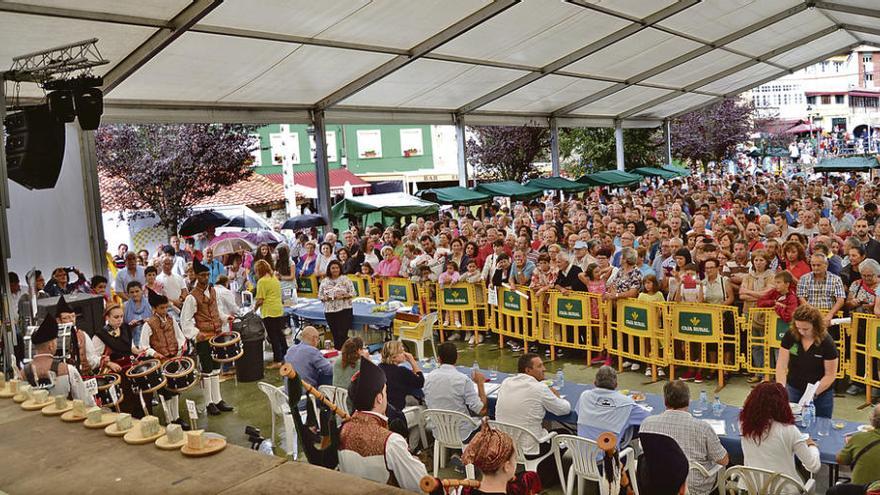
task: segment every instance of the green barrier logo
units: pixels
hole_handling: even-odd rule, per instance
[[[625,327],[635,330],[644,331],[648,331],[648,321],[647,310],[643,308],[631,307],[624,307],[624,323]]]
[[[360,284],[356,282],[353,284],[355,295],[359,297],[361,295],[360,288]]]
[[[403,301],[407,301],[407,290],[405,286],[397,285],[389,285],[389,299],[394,300]]]
[[[878,331],[875,331],[876,349],[877,352],[880,352],[880,329],[876,330]]]
[[[466,290],[458,289],[444,289],[444,303],[448,305],[467,305],[469,302],[468,294]]]
[[[298,291],[303,292],[310,293],[314,292],[313,284],[312,279],[308,278],[299,278],[297,285]]]
[[[679,324],[680,332],[684,334],[699,336],[710,336],[713,334],[711,313],[703,313],[681,312],[679,315]]]
[[[560,298],[557,302],[557,314],[559,318],[578,320],[583,319],[583,309],[581,301],[572,299],[564,299]]]
[[[514,292],[508,292],[504,298],[503,307],[508,310],[515,311],[521,311],[521,299],[519,295]]]
[[[786,333],[789,331],[790,324],[781,319],[777,319],[776,330],[776,337],[778,341],[781,341]]]

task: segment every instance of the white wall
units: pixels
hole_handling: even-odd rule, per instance
[[[23,281],[25,273],[34,266],[43,271],[48,280],[53,267],[73,265],[81,269],[88,278],[94,275],[91,261],[78,132],[75,124],[66,124],[66,145],[61,173],[55,188],[48,190],[29,190],[9,179],[10,207],[7,211],[11,252],[9,269],[19,274]]]

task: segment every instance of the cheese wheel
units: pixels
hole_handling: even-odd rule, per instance
[[[183,430],[181,426],[173,423],[166,426],[166,435],[170,443],[175,444],[180,442],[184,437]]]
[[[187,447],[195,450],[200,450],[204,448],[204,430],[186,431]]]
[[[67,402],[67,397],[62,395],[58,395],[54,397],[55,401],[55,408],[59,410],[61,410],[66,409],[68,405]]]
[[[82,400],[77,399],[72,402],[72,408],[74,415],[81,417],[85,415],[85,406]]]
[[[16,379],[11,379],[7,384],[8,388],[9,386],[9,391],[17,394],[20,390],[20,381]]]
[[[35,403],[40,404],[47,402],[49,396],[49,392],[44,389],[31,389],[31,395],[32,399]]]
[[[102,409],[96,406],[92,406],[94,407],[89,408],[86,414],[87,420],[91,423],[100,423],[102,419],[103,415]]]
[[[130,414],[126,413],[120,413],[116,419],[116,426],[118,430],[129,430],[132,426],[132,419]]]
[[[141,434],[144,437],[148,437],[156,435],[159,431],[159,422],[158,418],[154,416],[149,415],[142,418],[140,422]]]

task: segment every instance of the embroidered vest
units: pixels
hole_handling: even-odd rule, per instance
[[[358,411],[343,425],[340,435],[340,449],[353,451],[363,457],[378,456],[384,456],[386,441],[392,432],[387,429],[387,423],[376,416]]]
[[[146,320],[151,330],[151,335],[149,341],[150,347],[157,352],[168,358],[176,355],[178,351],[178,345],[175,334],[172,318],[166,317],[163,324],[159,317],[155,314]]]
[[[198,288],[191,292],[197,303],[197,308],[194,317],[195,321],[195,325],[199,331],[197,338],[197,342],[202,342],[210,339],[223,331],[220,319],[215,290],[212,286],[209,290],[210,296],[205,296],[204,291]]]

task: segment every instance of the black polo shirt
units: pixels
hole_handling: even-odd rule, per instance
[[[799,390],[804,391],[808,383],[816,383],[825,375],[824,361],[838,359],[838,352],[835,342],[828,333],[821,342],[814,342],[810,349],[804,350],[801,343],[795,340],[791,333],[786,333],[781,342],[781,347],[789,350],[790,354],[787,383]]]
[[[568,289],[575,291],[586,291],[586,287],[578,277],[578,276],[582,271],[579,266],[569,263],[567,273],[563,273],[562,271],[558,272],[556,280],[556,285]]]

